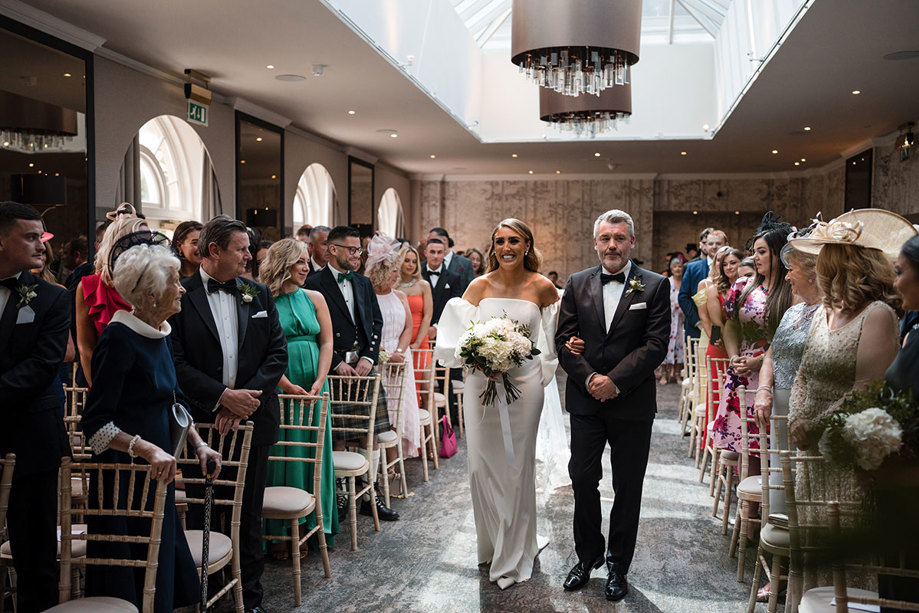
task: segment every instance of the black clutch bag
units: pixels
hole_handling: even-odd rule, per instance
[[[182,404],[178,403],[174,393],[174,402],[170,410],[169,422],[170,426],[170,435],[174,457],[179,458],[186,444],[188,430],[192,426],[193,422],[191,415],[188,411]]]

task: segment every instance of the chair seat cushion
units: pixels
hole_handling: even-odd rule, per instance
[[[831,603],[835,597],[835,589],[831,586],[809,589],[803,596],[798,609],[800,613],[837,613],[837,607]],[[869,598],[878,598],[878,593],[865,590],[852,588],[848,588],[847,593],[851,596],[857,596]],[[857,609],[850,605],[847,610],[854,613],[866,610],[864,609]]]
[[[790,535],[787,529],[779,527],[767,522],[760,532],[760,538],[764,545],[768,545],[774,549],[787,549],[790,544]]]
[[[175,500],[176,504],[184,503],[187,499],[187,495],[184,489],[181,490],[177,489],[175,491]]]
[[[265,489],[263,500],[263,514],[294,516],[301,517],[311,511],[315,501],[314,496],[305,490],[287,486],[270,486]]]
[[[762,480],[760,476],[751,476],[744,479],[737,487],[738,496],[742,496],[747,500],[761,500],[762,496]]]
[[[434,392],[433,396],[434,400],[436,406],[444,406],[446,400],[444,394],[438,392]]]
[[[210,567],[215,564],[223,558],[229,555],[232,549],[232,541],[228,536],[218,532],[211,531],[209,538],[209,547],[208,556],[209,570],[218,570]],[[186,530],[185,535],[196,566],[200,568],[202,559],[203,530]]]
[[[419,409],[419,420],[421,425],[425,425],[430,422],[431,418],[430,412],[424,409]]]
[[[736,465],[739,459],[739,454],[736,452],[728,450],[722,450],[720,456],[721,461],[731,465]]]
[[[385,444],[390,443],[394,443],[398,441],[398,436],[396,432],[392,430],[388,430],[377,435],[377,439],[379,443],[383,443]]]
[[[704,404],[699,404],[695,406],[694,415],[697,416],[702,416],[706,414],[706,405]]]
[[[74,539],[72,542],[72,557],[86,557],[87,541],[82,539]],[[0,558],[7,559],[12,559],[12,555],[10,542],[6,540],[0,547]],[[84,534],[87,530],[87,524],[72,524],[71,530],[72,534]],[[61,550],[60,535],[60,525],[58,531],[57,557],[60,559]]]
[[[690,378],[688,377],[687,377],[683,379],[681,383],[681,387],[685,388],[689,388],[690,387],[692,382]]]
[[[460,380],[455,380],[457,381],[451,381],[452,387],[454,390],[459,391],[463,391],[464,389],[464,381]]]
[[[88,598],[82,598],[62,603],[46,610],[47,612],[70,613],[124,613],[131,612],[136,613],[138,610],[136,606],[127,601],[111,597],[90,597]]]
[[[84,492],[83,483],[83,479],[80,477],[71,477],[71,494],[72,498],[78,498],[82,497]]]
[[[341,470],[352,471],[364,469],[368,464],[365,456],[361,454],[347,451],[333,451],[332,456],[333,464],[336,470]]]

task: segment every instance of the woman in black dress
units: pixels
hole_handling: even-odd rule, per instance
[[[169,483],[156,581],[155,611],[164,612],[196,603],[199,597],[199,586],[196,569],[176,513],[174,484],[176,465],[170,442],[169,413],[176,398],[181,398],[168,342],[170,327],[166,319],[180,310],[180,299],[185,290],[179,282],[179,261],[165,247],[149,244],[136,244],[119,255],[112,274],[116,291],[135,309],[117,312],[100,337],[92,358],[94,379],[82,421],[84,431],[93,450],[93,461],[128,463],[135,462],[152,464],[153,478]],[[140,605],[143,597],[143,569],[88,567],[86,575],[87,596],[115,596]],[[102,534],[144,534],[149,532],[149,520],[101,517],[88,517],[88,532]],[[89,542],[88,555],[96,557],[133,558],[144,557],[144,551],[123,543]],[[220,454],[207,446],[193,427],[189,430],[187,443],[194,448],[204,471],[209,460],[220,466]],[[90,481],[90,505],[95,503],[100,485],[93,471]],[[112,476],[101,484],[104,492],[103,500],[111,500]],[[123,247],[144,239],[128,236]],[[118,490],[126,495],[126,482]]]

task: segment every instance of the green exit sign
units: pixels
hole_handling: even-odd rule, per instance
[[[187,121],[201,125],[206,127],[208,124],[208,107],[192,100],[188,100],[187,117]]]

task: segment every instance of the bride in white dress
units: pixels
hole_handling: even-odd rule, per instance
[[[536,554],[548,542],[537,538],[535,477],[537,433],[544,401],[544,386],[553,380],[557,362],[554,346],[554,337],[559,296],[553,284],[538,273],[540,258],[533,245],[533,233],[522,221],[506,218],[493,232],[487,273],[472,282],[461,299],[453,298],[446,306],[439,322],[435,357],[447,366],[457,367],[463,364],[455,355],[458,340],[472,322],[507,316],[529,326],[531,338],[541,354],[506,373],[520,392],[519,398],[506,407],[508,422],[506,430],[501,423],[503,392],[499,381],[499,403],[484,408],[479,397],[487,381],[479,371],[470,372],[466,379],[463,405],[466,426],[469,476],[477,538],[478,560],[480,564],[490,563],[489,578],[503,588],[530,578]]]

